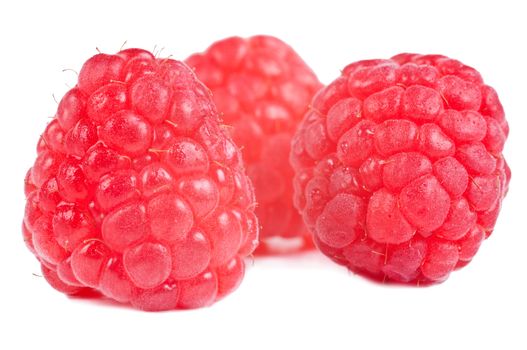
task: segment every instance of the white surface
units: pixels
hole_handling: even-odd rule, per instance
[[[2,223],[0,238],[0,297],[0,349],[193,349],[281,349],[285,348],[356,349],[478,349],[526,349],[527,288],[525,283],[527,236],[525,221],[527,125],[526,119],[527,87],[525,33],[525,10],[504,0],[490,6],[484,2],[443,1],[410,3],[403,1],[332,2],[327,0],[309,5],[299,1],[263,1],[258,5],[248,2],[212,1],[208,3],[193,1],[128,1],[122,3],[95,0],[81,4],[72,0],[59,4],[52,1],[3,1],[0,5],[0,102],[2,109],[0,135],[0,215]],[[20,229],[24,205],[22,186],[24,174],[34,160],[37,137],[56,108],[52,93],[59,98],[75,80],[75,73],[60,71],[66,68],[77,69],[99,47],[102,51],[115,52],[126,39],[129,47],[165,47],[164,52],[181,59],[223,37],[235,34],[245,36],[260,33],[275,34],[291,44],[313,68],[325,83],[334,79],[345,64],[363,58],[387,57],[403,51],[446,54],[476,67],[499,93],[511,126],[511,134],[505,152],[513,173],[511,187],[495,232],[469,266],[453,274],[446,283],[428,288],[385,287],[351,274],[315,253],[293,258],[255,260],[238,291],[211,308],[187,312],[145,313],[90,301],[69,299],[48,287],[43,279],[32,275],[39,272],[37,263],[23,245]]]

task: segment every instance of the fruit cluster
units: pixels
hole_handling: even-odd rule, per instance
[[[314,243],[325,255],[354,271],[381,280],[408,283],[432,283],[444,281],[452,271],[468,263],[494,228],[511,176],[502,153],[509,129],[497,94],[473,68],[445,56],[402,54],[387,60],[360,61],[346,66],[340,77],[325,87],[291,47],[274,37],[258,36],[245,39],[232,37],[213,44],[205,52],[190,56],[185,62],[156,57],[143,49],[126,49],[114,55],[97,54],[83,64],[76,86],[66,93],[37,144],[38,157],[25,178],[26,207],[23,225],[24,242],[41,263],[43,275],[54,288],[69,295],[91,292],[150,311],[205,307],[229,294],[241,283],[245,269],[244,257],[255,253],[274,254],[312,248]]]

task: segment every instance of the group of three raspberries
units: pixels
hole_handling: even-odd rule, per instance
[[[114,55],[98,54],[89,59],[79,72],[77,85],[66,93],[37,144],[38,157],[25,178],[26,206],[22,232],[27,246],[41,263],[43,276],[55,289],[70,295],[95,291],[107,297],[149,311],[209,306],[233,291],[244,277],[244,257],[253,254],[276,254],[318,247],[326,256],[356,272],[378,280],[413,284],[441,282],[472,259],[483,240],[491,234],[508,187],[510,172],[502,153],[509,127],[495,89],[485,84],[477,70],[441,55],[401,54],[386,60],[366,60],[347,65],[338,78],[324,88],[304,61],[288,46],[274,37],[257,36],[246,39],[235,37],[216,42],[203,53],[192,55],[184,62],[157,57],[142,49],[125,49]]]

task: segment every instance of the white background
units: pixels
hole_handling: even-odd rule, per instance
[[[260,3],[221,1],[168,1],[164,3],[151,0],[118,2],[93,0],[83,4],[73,1],[58,3],[51,1],[3,1],[0,6],[0,167],[0,321],[0,349],[190,349],[194,348],[227,349],[319,348],[324,349],[461,349],[465,348],[526,349],[526,297],[527,238],[525,209],[527,174],[525,156],[527,141],[526,11],[510,2],[415,1],[308,2],[300,1],[264,1]],[[165,47],[164,53],[183,59],[193,52],[202,50],[215,40],[231,35],[247,36],[262,33],[277,35],[294,47],[326,83],[337,77],[340,68],[357,59],[387,57],[403,51],[443,54],[457,58],[477,68],[488,83],[497,89],[512,129],[505,153],[512,169],[513,179],[495,232],[469,266],[455,273],[443,284],[427,288],[381,286],[349,273],[316,253],[286,258],[257,259],[247,272],[241,287],[227,299],[207,309],[183,312],[146,313],[93,301],[69,299],[49,287],[42,278],[31,275],[39,272],[38,264],[23,245],[20,228],[24,208],[23,176],[34,160],[36,139],[57,108],[51,94],[59,99],[76,78],[73,72],[61,72],[66,68],[79,70],[84,60],[96,53],[95,48],[111,53],[117,51],[126,39],[129,47]]]

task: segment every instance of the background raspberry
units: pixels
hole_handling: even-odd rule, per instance
[[[154,310],[200,307],[208,305],[228,294],[239,285],[244,273],[244,257],[252,252],[257,242],[258,224],[253,212],[254,198],[251,184],[245,174],[238,148],[219,126],[216,109],[209,91],[184,63],[169,59],[157,59],[149,52],[138,49],[127,49],[114,55],[98,54],[89,59],[80,70],[77,86],[66,93],[59,105],[55,118],[49,124],[38,142],[38,157],[26,176],[25,187],[27,202],[23,227],[24,238],[28,247],[42,264],[43,275],[54,288],[67,294],[77,294],[93,289],[121,303],[130,302],[139,309]]]
[[[402,282],[437,282],[445,280],[451,271],[468,263],[476,253],[482,241],[492,233],[510,178],[510,171],[501,153],[509,131],[501,104],[495,91],[484,83],[478,71],[456,60],[437,55],[400,54],[389,60],[360,61],[347,66],[340,77],[318,93],[293,140],[291,159],[295,172],[295,205],[299,209],[319,248],[336,262],[347,266],[352,270],[378,279]]]
[[[232,37],[214,43],[203,53],[195,54],[187,59],[187,63],[194,68],[197,75],[212,91],[214,99],[226,124],[232,126],[231,133],[234,141],[241,146],[248,174],[254,184],[257,201],[256,213],[262,228],[257,252],[264,253],[285,252],[312,246],[308,233],[292,204],[293,190],[291,180],[293,172],[288,162],[290,143],[294,131],[307,109],[308,103],[320,85],[314,73],[290,47],[279,39],[269,36],[255,36],[247,39]]]

